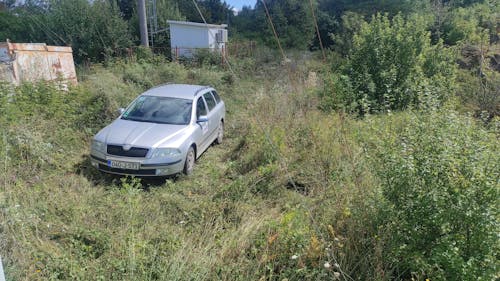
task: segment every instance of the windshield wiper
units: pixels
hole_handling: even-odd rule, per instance
[[[151,121],[143,119],[139,119],[127,117],[123,117],[120,119],[125,120],[131,121],[144,122],[151,122]]]

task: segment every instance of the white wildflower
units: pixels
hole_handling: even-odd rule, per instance
[[[297,259],[299,256],[298,255],[294,255],[290,258],[293,260]]]
[[[337,272],[332,273],[334,274],[335,279],[340,279],[340,274],[341,273]]]
[[[324,264],[324,268],[328,269],[332,267],[331,266],[329,262],[325,262]]]

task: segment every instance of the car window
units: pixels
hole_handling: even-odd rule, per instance
[[[217,103],[219,103],[221,100],[219,96],[216,91],[212,91],[212,93]]]
[[[166,124],[186,125],[190,122],[192,106],[192,101],[190,100],[178,98],[164,97],[150,96],[144,95],[136,99],[122,115],[121,119],[140,122],[146,122]]]
[[[204,102],[202,97],[200,97],[199,99],[198,97],[197,103],[196,114],[197,118],[198,118],[203,115],[207,115],[207,110]]]
[[[203,95],[206,101],[209,111],[213,109],[215,107],[216,103],[216,102],[211,93],[209,92],[208,92]]]

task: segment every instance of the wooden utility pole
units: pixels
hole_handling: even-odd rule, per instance
[[[149,47],[148,33],[146,10],[145,0],[138,0],[138,13],[139,19],[140,31],[141,45],[147,47]]]

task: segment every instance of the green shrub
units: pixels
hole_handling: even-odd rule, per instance
[[[153,87],[155,84],[152,79],[153,78],[150,74],[150,68],[154,67],[153,65],[144,63],[145,64],[139,64],[127,65],[124,70],[123,78],[125,82],[129,83],[133,83],[138,85],[145,89]]]
[[[381,227],[387,231],[384,238],[389,250],[387,263],[394,265],[395,275],[408,279],[412,276],[419,279],[426,278],[433,280],[490,280],[495,278],[497,262],[495,255],[499,250],[497,241],[498,227],[498,205],[500,149],[495,134],[487,131],[474,123],[473,119],[457,115],[454,111],[447,110],[442,112],[415,112],[403,117],[404,125],[396,127],[386,127],[378,125],[379,129],[368,133],[380,137],[368,147],[375,159],[373,164],[381,181],[383,196],[389,204],[389,208],[381,211],[381,216],[385,218],[385,223]]]
[[[432,96],[433,100],[439,104],[446,99],[453,90],[454,82],[454,66],[451,53],[440,44],[430,46],[430,34],[426,31],[427,25],[423,18],[415,16],[405,20],[401,15],[397,15],[391,20],[385,15],[378,14],[373,16],[370,23],[363,23],[360,30],[354,37],[354,46],[346,65],[335,78],[328,78],[325,85],[324,102],[326,108],[344,108],[348,111],[356,112],[362,115],[369,112],[381,112],[389,110],[399,110],[420,105],[427,96]]]
[[[486,123],[490,122],[495,116],[500,116],[500,73],[485,69],[481,78],[474,72],[466,70],[461,70],[459,73],[458,80],[460,84],[460,88],[457,94],[459,97],[461,102],[461,106],[464,110],[475,113],[475,116],[479,118]]]
[[[138,62],[147,62],[153,60],[154,55],[155,56],[151,49],[143,46],[138,46],[134,51],[135,56]]]
[[[301,208],[298,208],[287,211],[279,221],[270,222],[265,232],[259,234],[253,243],[253,246],[248,250],[250,255],[256,255],[252,258],[261,262],[259,276],[266,276],[266,280],[316,280],[328,277],[329,271],[323,267],[325,252],[325,246],[321,240],[315,235],[310,222],[307,211]]]
[[[217,51],[212,50],[208,49],[197,49],[192,60],[196,61],[200,66],[205,65],[221,65],[222,63],[222,54]]]

